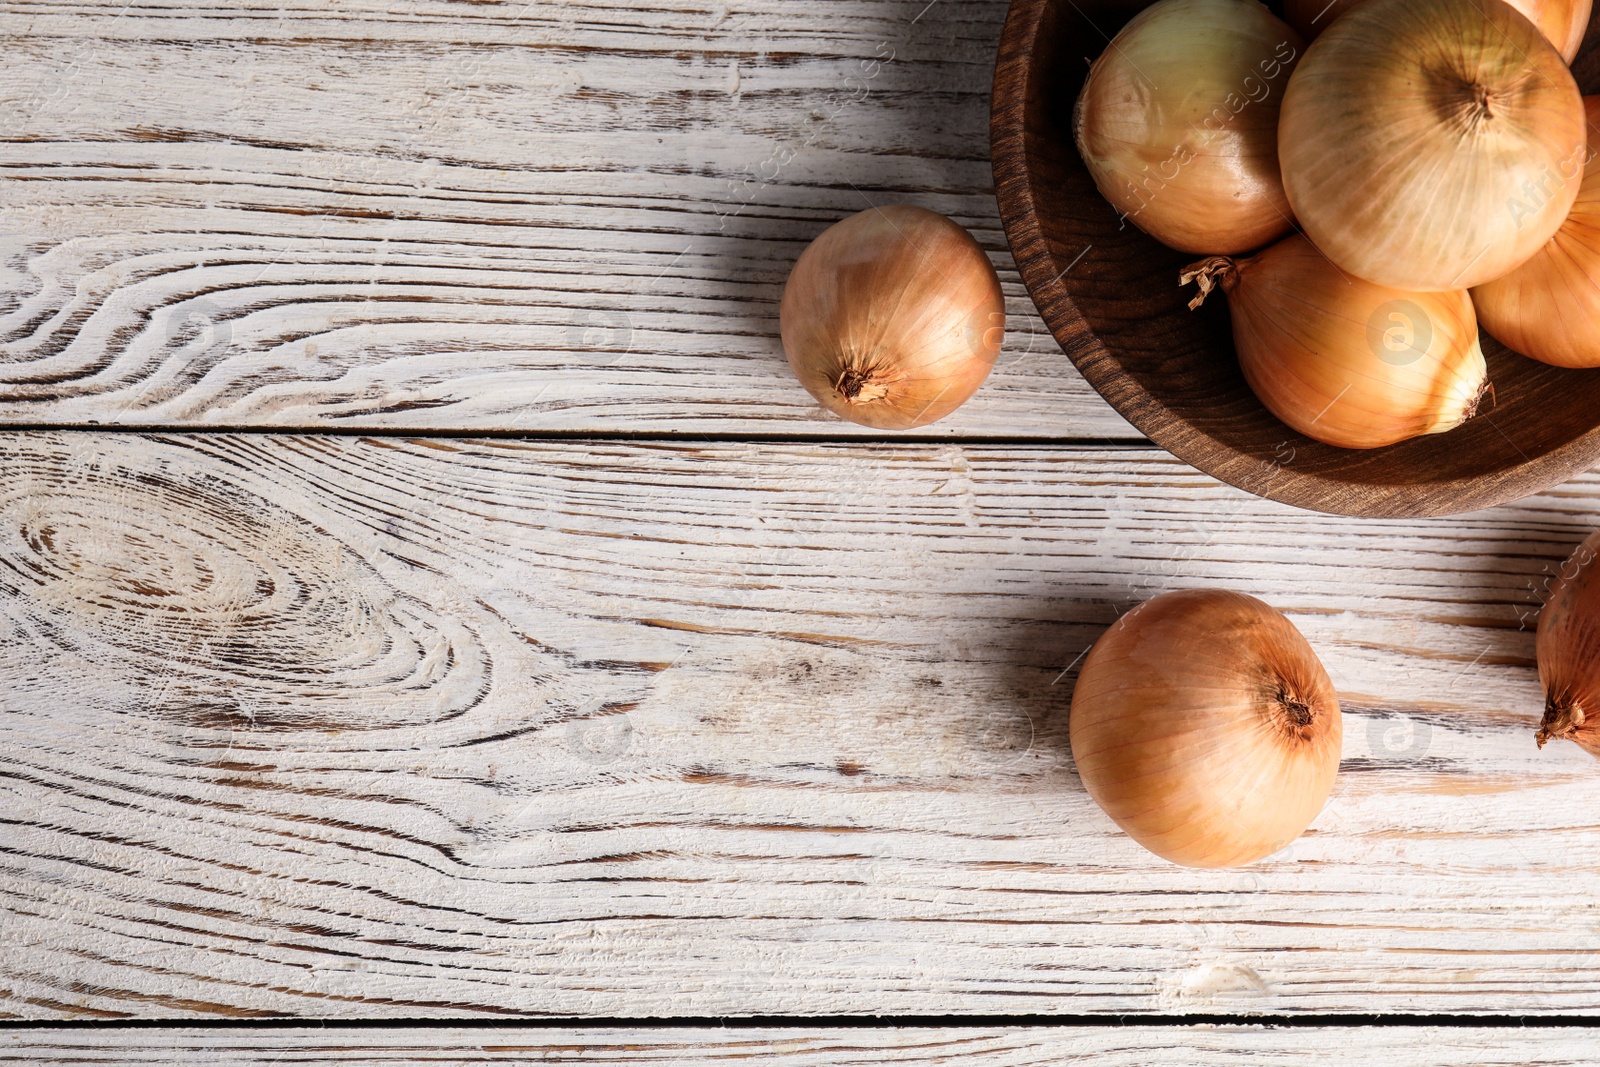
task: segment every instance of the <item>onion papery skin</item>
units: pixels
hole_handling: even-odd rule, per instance
[[[1535,24],[1568,64],[1575,58],[1585,35],[1592,12],[1592,0],[1508,0],[1512,6]],[[1356,6],[1362,0],[1284,0],[1285,19],[1310,45],[1320,33],[1341,16]]]
[[[1315,440],[1346,448],[1372,448],[1451,429],[1472,416],[1487,386],[1487,367],[1480,347],[1472,302],[1466,291],[1420,293],[1391,289],[1340,273],[1307,239],[1296,234],[1250,258],[1212,264],[1227,295],[1235,347],[1243,375],[1260,402],[1289,427]]]
[[[1536,741],[1541,749],[1549,739],[1571,739],[1593,755],[1600,757],[1600,574],[1597,570],[1597,559],[1600,555],[1600,532],[1589,536],[1561,567],[1551,585],[1549,597],[1541,609],[1536,634],[1536,652],[1539,674],[1546,696],[1546,709]]]
[[[963,228],[940,214],[910,204],[871,208],[838,222],[811,242],[790,273],[779,308],[782,340],[790,365],[803,385],[826,409],[851,421],[878,429],[905,429],[928,424],[949,414],[973,395],[993,368],[1004,338],[1004,300],[996,272],[980,246]]]
[[[1168,246],[1182,251],[1222,254],[1255,249],[1287,233],[1293,225],[1277,162],[1278,111],[1291,73],[1303,47],[1299,35],[1255,0],[1162,0],[1135,16],[1094,63],[1075,106],[1073,120],[1076,144],[1100,192],[1126,219]]]
[[[1073,758],[1088,792],[1119,826],[1145,848],[1171,862],[1193,867],[1229,867],[1251,863],[1285,848],[1305,830],[1325,804],[1339,766],[1343,729],[1337,697],[1328,675],[1301,633],[1280,613],[1253,597],[1220,590],[1185,590],[1156,597],[1123,616],[1096,643],[1081,668],[1072,699],[1069,730]]]
[[[1513,272],[1475,288],[1472,293],[1480,324],[1509,348],[1546,363],[1562,367],[1583,368],[1600,366],[1600,156],[1587,161],[1579,185],[1579,194],[1566,220],[1549,241]],[[1600,95],[1583,98],[1590,128],[1600,130]]]
[[[1578,181],[1558,179],[1562,172],[1578,176],[1587,148],[1583,104],[1576,84],[1561,57],[1532,23],[1502,0],[1365,0],[1328,28],[1307,51],[1288,84],[1280,116],[1279,153],[1286,192],[1304,233],[1348,274],[1399,289],[1433,291],[1473,287],[1503,275],[1533,255],[1558,229],[1577,195]]]

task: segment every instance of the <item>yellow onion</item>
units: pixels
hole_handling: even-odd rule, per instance
[[[1588,26],[1593,0],[1508,0],[1512,6],[1535,24],[1569,64],[1576,56]],[[1284,0],[1285,19],[1310,44],[1323,29],[1357,4],[1362,0]]]
[[[1501,276],[1529,258],[1559,227],[1577,195],[1577,183],[1557,178],[1581,165],[1587,145],[1583,107],[1576,83],[1556,50],[1527,19],[1501,0],[1365,0],[1329,27],[1307,51],[1289,82],[1280,116],[1279,155],[1287,196],[1306,235],[1345,272],[1395,289],[1434,290],[1469,288]]]
[[[1204,253],[1243,252],[1288,233],[1292,222],[1276,159],[1280,102],[1302,45],[1298,35],[1255,0],[1161,0],[1132,18],[1093,65],[1075,106],[1073,122],[1077,146],[1099,190],[1127,220],[1177,250]]]
[[[1479,345],[1471,298],[1465,291],[1412,293],[1366,282],[1340,272],[1305,238],[1296,234],[1248,259],[1208,258],[1182,271],[1180,283],[1198,282],[1201,291],[1189,305],[1197,308],[1215,285],[1227,293],[1235,347],[1243,375],[1263,405],[1291,428],[1324,443],[1350,448],[1380,447],[1421,435],[1449,430],[1471,416],[1487,386],[1487,367]]]
[[[1541,749],[1550,738],[1573,740],[1593,755],[1600,757],[1600,582],[1595,563],[1600,551],[1600,532],[1589,536],[1570,556],[1551,585],[1549,598],[1541,609],[1536,634],[1536,654],[1540,679],[1545,689],[1546,709],[1536,739]]]
[[[1592,12],[1592,0],[1508,0],[1518,11],[1534,23],[1567,63],[1571,63],[1576,56],[1586,34]]]
[[[954,411],[978,389],[995,363],[1004,336],[1004,302],[998,278],[984,251],[964,229],[940,214],[908,204],[871,208],[833,225],[807,247],[790,273],[780,305],[781,334],[786,354],[798,379],[825,408],[851,421],[881,429],[902,429],[928,424]]]
[[[1283,849],[1303,832],[1323,807],[1338,769],[1342,742],[1341,714],[1335,690],[1319,659],[1297,629],[1279,612],[1253,597],[1221,590],[1185,590],[1156,597],[1128,613],[1100,637],[1085,660],[1073,694],[1068,731],[1073,757],[1088,792],[1119,826],[1145,848],[1167,860],[1194,868],[1245,865]]]
[[[1584,163],[1581,177],[1574,171],[1558,177],[1580,186],[1577,198],[1566,220],[1550,240],[1511,273],[1476,287],[1471,293],[1480,324],[1511,349],[1550,364],[1575,368],[1600,366],[1600,160],[1592,156]],[[1600,129],[1600,96],[1583,98],[1590,127]]]

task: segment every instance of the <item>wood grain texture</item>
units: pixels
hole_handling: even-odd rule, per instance
[[[974,401],[928,434],[1138,438],[1074,372],[1038,318],[1008,256],[994,204],[987,152],[988,83],[1006,4],[915,0],[623,4],[602,0],[238,3],[0,2],[0,424],[633,431],[871,433],[824,413],[792,378],[777,338],[781,283],[803,246],[835,220],[875,203],[910,201],[948,214],[973,232],[1002,272],[1011,328],[998,368]]]
[[[1351,450],[1322,444],[1288,428],[1256,400],[1238,367],[1224,301],[1213,299],[1197,314],[1186,307],[1192,292],[1176,285],[1180,269],[1202,257],[1169,249],[1123,220],[1097,190],[1073,143],[1071,112],[1090,60],[1147,0],[1018,0],[1012,5],[995,73],[993,133],[997,195],[1022,275],[1057,338],[1089,381],[1151,440],[1217,478],[1270,498],[1313,509],[1351,515],[1438,515],[1485,507],[1541,491],[1593,466],[1600,455],[1600,370],[1566,370],[1525,359],[1482,335],[1495,397],[1493,407],[1454,429],[1375,449]],[[1600,20],[1595,20],[1573,69],[1581,88],[1600,90]]]
[[[1461,520],[1360,522],[1306,514],[1226,488],[1157,451],[858,445],[680,445],[31,432],[0,438],[0,1010],[13,1017],[653,1015],[1238,1012],[1546,1012],[1592,1010],[1600,989],[1600,850],[1592,802],[1600,765],[1573,745],[1534,748],[1540,711],[1531,626],[1547,581],[1596,520],[1600,478]],[[1251,592],[1288,613],[1322,656],[1345,704],[1345,762],[1328,807],[1293,848],[1247,870],[1197,872],[1156,862],[1115,829],[1080,788],[1064,738],[1074,664],[1117,612],[1164,589],[1205,584]]]
[[[608,1028],[480,1028],[398,1031],[331,1027],[284,1030],[231,1028],[224,1032],[108,1031],[0,1033],[0,1063],[228,1065],[423,1064],[445,1067],[501,1063],[625,1064],[631,1067],[733,1062],[780,1067],[934,1067],[1036,1067],[1045,1063],[1087,1067],[1146,1067],[1177,1062],[1189,1067],[1303,1067],[1313,1055],[1345,1063],[1380,1063],[1388,1067],[1573,1067],[1593,1063],[1594,1031],[1575,1028],[1502,1029],[1442,1027],[1391,1027],[1370,1029],[1233,1026],[1162,1027],[1127,1025],[1110,1027],[612,1029]]]

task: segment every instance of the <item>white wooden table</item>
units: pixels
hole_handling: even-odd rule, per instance
[[[1493,1030],[1496,1018],[1593,1012],[1600,997],[1600,766],[1571,744],[1537,750],[1533,625],[1548,578],[1598,519],[1600,476],[1486,513],[1424,521],[1354,521],[1298,512],[1223,487],[1144,442],[1081,381],[1030,308],[997,223],[987,159],[988,78],[1006,5],[998,0],[582,0],[0,1],[0,1014],[14,1022],[455,1020],[458,1029],[4,1029],[0,1061],[77,1062],[110,1048],[130,1062],[490,1061],[492,1052],[637,1063],[742,1057],[788,1063],[1145,1063],[1181,1047],[1194,1063],[1300,1063],[1307,1048],[1388,1050],[1394,1062],[1582,1062],[1591,1030]],[[1114,829],[1077,782],[1063,728],[1076,662],[1107,622],[1148,595],[1193,585],[1231,586],[1282,607],[1319,650],[1345,702],[1345,763],[1328,808],[1293,848],[1246,870],[1199,872],[1159,863]],[[1001,365],[969,406],[914,436],[888,437],[826,417],[792,379],[777,339],[776,306],[787,269],[807,241],[844,214],[894,200],[930,206],[968,226],[1001,269],[1012,324]],[[651,1028],[659,1018],[917,1016],[945,1029]],[[1479,1027],[1344,1029],[1328,1018],[1436,1014],[1475,1016]],[[474,1022],[567,1019],[577,1029],[473,1029]],[[1253,1016],[1298,1017],[1323,1027],[1249,1028]]]

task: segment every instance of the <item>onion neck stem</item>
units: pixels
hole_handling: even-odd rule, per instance
[[[863,369],[848,367],[841,372],[834,383],[834,388],[840,397],[852,405],[861,404],[883,399],[888,393],[887,386],[878,381],[877,377],[871,369]]]
[[[1492,383],[1486,376],[1475,396],[1464,411],[1462,422],[1476,415],[1481,407],[1485,396],[1489,398],[1491,408],[1497,406],[1497,400]]]
[[[1472,87],[1475,104],[1483,118],[1491,118],[1495,114],[1492,105],[1494,98],[1487,87],[1479,83],[1474,83]]]
[[[1301,728],[1310,726],[1314,720],[1314,715],[1309,705],[1300,699],[1285,694],[1281,701],[1287,716],[1294,725]]]
[[[1308,740],[1317,728],[1318,712],[1315,703],[1302,697],[1288,682],[1280,680],[1271,698],[1278,726],[1287,736],[1302,740]]]
[[[1581,704],[1568,695],[1552,695],[1547,698],[1545,714],[1536,737],[1537,744],[1541,748],[1551,739],[1572,738],[1584,724],[1586,717]]]
[[[1212,256],[1187,266],[1180,274],[1180,286],[1195,282],[1198,286],[1198,293],[1189,303],[1190,310],[1198,309],[1216,286],[1220,285],[1225,292],[1230,292],[1238,283],[1239,269],[1235,259],[1221,256]]]

